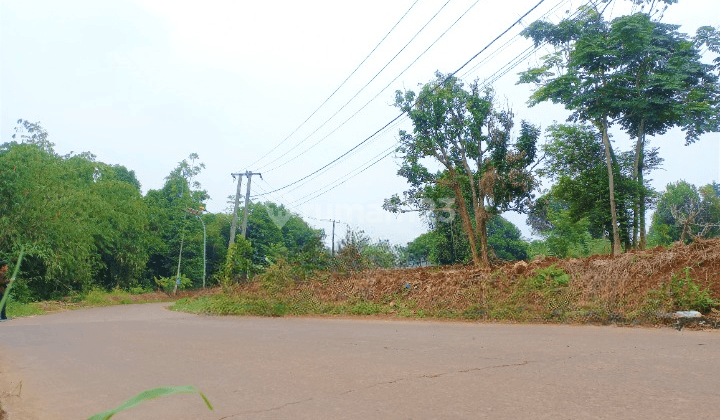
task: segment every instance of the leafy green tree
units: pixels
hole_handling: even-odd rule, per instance
[[[437,253],[439,249],[439,243],[443,240],[437,231],[431,231],[422,234],[407,244],[408,260],[408,265],[413,266],[419,266],[431,262],[438,264]]]
[[[0,146],[0,175],[4,181],[0,184],[0,227],[3,233],[0,237],[0,254],[7,256],[15,254],[20,247],[25,247],[28,255],[23,265],[23,279],[28,282],[24,287],[35,298],[47,298],[97,286],[114,287],[127,287],[137,282],[147,259],[145,248],[146,241],[147,213],[137,183],[128,178],[132,172],[123,167],[97,162],[92,154],[60,156],[55,153],[46,131],[38,124],[30,124],[21,119],[22,129],[17,130],[23,143],[10,142]]]
[[[640,187],[644,186],[643,174],[646,163],[644,150],[647,135],[662,134],[672,127],[681,126],[686,132],[686,142],[693,142],[701,133],[718,130],[720,94],[717,83],[717,75],[712,73],[712,66],[701,63],[699,53],[689,38],[677,32],[677,26],[652,21],[649,14],[639,13],[618,18],[610,22],[605,21],[597,5],[582,7],[580,18],[564,20],[557,24],[540,21],[532,23],[523,33],[537,44],[548,43],[556,48],[556,53],[546,56],[541,66],[522,73],[520,83],[535,83],[538,87],[530,101],[531,105],[547,100],[564,105],[573,112],[570,120],[591,122],[601,133],[609,182],[610,207],[613,231],[613,255],[620,252],[620,239],[616,202],[615,167],[617,163],[608,134],[608,126],[616,119],[636,142],[634,157],[633,178]],[[637,243],[638,228],[640,232],[639,246],[644,246],[644,216],[647,199],[644,189],[638,188],[634,197],[633,243]],[[712,36],[705,32],[706,36],[697,42],[711,42]]]
[[[246,236],[248,240],[252,245],[252,263],[259,268],[268,264],[267,257],[271,255],[270,250],[275,244],[284,245],[284,239],[281,230],[270,216],[264,203],[250,203]]]
[[[361,230],[355,231],[348,229],[345,237],[341,239],[338,245],[338,250],[333,261],[334,268],[342,272],[355,272],[367,269],[386,268],[394,268],[401,264],[396,248],[391,245],[388,240],[380,240],[374,241]]]
[[[653,242],[664,246],[676,241],[687,242],[699,237],[713,237],[720,236],[720,202],[719,185],[715,183],[707,185],[699,189],[695,186],[685,181],[680,181],[666,185],[666,190],[660,197],[656,211],[653,215],[650,236]]]
[[[528,259],[528,244],[522,239],[520,231],[514,224],[499,216],[494,216],[488,222],[488,242],[490,247],[499,259],[508,261],[523,260]]]
[[[202,228],[197,221],[192,220],[187,210],[205,208],[205,202],[209,197],[207,193],[195,179],[205,166],[201,163],[196,163],[198,156],[194,153],[178,164],[165,179],[165,183],[161,190],[149,190],[144,198],[149,210],[148,215],[150,237],[148,247],[149,259],[146,270],[146,278],[163,277],[175,277],[182,273],[191,279],[195,285],[201,284],[203,271],[202,246]],[[194,240],[185,242],[189,232],[196,232]]]
[[[523,35],[533,39],[536,46],[547,42],[556,48],[556,52],[545,57],[542,66],[521,73],[520,83],[534,83],[537,87],[529,102],[531,106],[546,101],[563,104],[572,114],[570,119],[576,121],[591,122],[601,134],[608,177],[610,209],[612,224],[613,254],[620,254],[620,240],[616,207],[615,180],[616,164],[608,133],[609,121],[615,112],[613,99],[617,97],[615,85],[611,83],[611,77],[614,71],[620,64],[608,41],[610,37],[608,25],[597,10],[589,6],[580,7],[581,14],[576,18],[564,20],[557,24],[541,21],[534,22],[523,31]]]
[[[576,219],[572,217],[568,205],[549,194],[538,199],[528,218],[528,222],[531,226],[534,233],[544,237],[545,247],[544,253],[561,258],[569,256],[579,257],[588,255],[590,251],[589,244],[592,238],[590,232],[590,220],[586,217]]]
[[[12,139],[16,141],[19,139],[21,144],[26,144],[35,145],[43,151],[49,154],[55,154],[54,147],[56,145],[48,140],[49,134],[40,124],[40,122],[32,123],[26,120],[20,119],[16,121],[18,125],[15,129],[15,133],[12,135]]]
[[[561,210],[567,210],[570,221],[575,223],[586,217],[589,230],[594,238],[604,237],[606,232],[612,232],[612,220],[610,216],[609,185],[606,168],[603,164],[603,146],[600,134],[590,125],[577,125],[554,124],[547,128],[547,142],[542,148],[545,157],[544,166],[539,173],[555,182],[546,198],[538,200],[530,214],[529,223],[538,233],[543,231],[532,225],[543,220],[537,217],[552,209],[556,214]],[[616,205],[619,236],[627,248],[631,245],[633,204],[641,191],[648,205],[655,194],[648,185],[640,185],[632,179],[633,163],[632,153],[621,153],[619,157],[615,158],[614,175],[616,182]],[[646,164],[642,169],[647,172],[656,168],[663,161],[657,155],[657,149],[651,149],[646,154]]]
[[[713,73],[711,65],[704,64],[699,50],[693,45],[697,42],[678,32],[679,25],[672,25],[653,21],[649,14],[638,13],[614,19],[610,27],[611,42],[615,45],[622,68],[614,77],[613,83],[618,87],[615,104],[618,109],[614,112],[620,124],[631,137],[636,139],[633,170],[633,179],[643,186],[646,137],[665,133],[674,126],[680,126],[686,133],[686,145],[696,141],[701,134],[712,131],[719,131],[718,120],[720,113],[720,89],[717,75]],[[642,189],[634,204],[633,242],[641,248],[645,246],[645,199]],[[712,35],[706,28],[700,30],[704,39],[711,44]]]
[[[363,255],[370,263],[373,268],[394,268],[398,266],[398,256],[388,240],[379,240],[375,242],[368,244],[363,251]]]
[[[148,211],[139,188],[139,181],[125,177],[131,172],[122,167],[105,165],[95,163],[94,181],[88,181],[84,188],[94,199],[97,204],[91,218],[95,225],[95,242],[97,251],[103,264],[96,276],[98,283],[105,287],[120,287],[127,288],[139,282],[148,259],[147,244]],[[94,163],[86,160],[85,165]]]
[[[521,125],[519,138],[513,143],[511,137],[514,116],[511,111],[495,109],[491,91],[481,92],[478,83],[473,83],[467,91],[458,79],[437,73],[435,80],[423,86],[419,94],[412,91],[396,92],[396,107],[407,113],[413,123],[413,132],[400,131],[400,146],[398,151],[403,154],[403,163],[398,173],[407,179],[412,188],[404,193],[410,203],[422,202],[429,187],[442,186],[453,192],[454,209],[458,214],[470,248],[472,260],[478,266],[489,265],[487,223],[492,216],[508,210],[525,210],[536,182],[528,167],[534,162],[539,129],[524,121]],[[400,211],[401,200],[395,196],[385,202],[384,209],[395,212]],[[440,164],[444,170],[433,173],[427,165],[428,158]]]
[[[69,180],[75,176],[57,155],[44,150],[34,144],[18,144],[13,142],[4,144],[0,153],[0,175],[3,181],[0,185],[0,248],[6,256],[17,254],[21,247],[25,247],[28,257],[23,268],[24,277],[30,280],[29,286],[38,297],[47,298],[56,293],[65,293],[90,287],[99,262],[94,251],[93,231],[85,225],[90,205],[89,197],[80,193]]]
[[[371,244],[371,238],[362,231],[354,231],[348,228],[346,236],[339,241],[337,251],[333,263],[335,269],[342,272],[358,272],[372,267],[371,263],[362,252]]]
[[[300,266],[303,270],[308,271],[327,268],[329,261],[323,241],[325,232],[311,227],[299,216],[290,212],[282,206],[268,201],[263,203],[250,203],[249,214],[248,212],[247,238],[252,245],[252,261],[257,269],[261,269],[271,263],[274,257],[280,256],[293,266]]]
[[[281,231],[284,246],[288,249],[289,255],[288,262],[299,265],[306,271],[319,270],[328,268],[330,262],[327,250],[323,242],[326,233],[321,229],[314,229],[298,215],[294,214],[290,214],[287,222],[282,225]],[[282,214],[285,210],[282,206],[278,206],[273,203],[266,203],[266,209],[272,214],[276,214],[273,206]]]

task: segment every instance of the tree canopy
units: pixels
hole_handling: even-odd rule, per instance
[[[510,210],[524,211],[531,198],[531,193],[535,186],[535,180],[529,168],[535,160],[536,142],[540,133],[540,129],[523,120],[518,138],[512,142],[512,129],[514,125],[514,114],[509,110],[498,109],[494,103],[492,90],[481,92],[478,84],[473,82],[466,91],[463,83],[454,77],[437,73],[433,81],[424,85],[418,94],[412,91],[397,92],[395,105],[407,114],[413,123],[413,132],[400,131],[400,146],[398,150],[402,155],[402,166],[397,173],[407,179],[410,189],[404,193],[405,201],[395,196],[385,202],[384,209],[398,213],[404,203],[417,204],[432,198],[432,189],[439,186],[452,192],[452,209],[457,212],[470,248],[472,260],[477,265],[489,265],[487,222],[492,216]],[[435,171],[427,162],[427,158],[443,169]]]

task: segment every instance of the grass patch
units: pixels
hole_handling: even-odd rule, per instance
[[[23,303],[12,301],[8,301],[6,309],[6,313],[12,318],[17,317],[24,317],[28,316],[41,315],[48,312],[42,308],[41,304],[35,302],[29,303]]]
[[[139,293],[139,289],[132,291],[125,291],[118,289],[109,292],[99,289],[94,289],[84,294],[76,294],[67,297],[62,300],[54,300],[24,303],[12,300],[8,301],[6,309],[8,317],[13,318],[41,315],[56,311],[127,304],[142,303],[146,303],[175,300],[172,296],[162,295],[147,292]]]

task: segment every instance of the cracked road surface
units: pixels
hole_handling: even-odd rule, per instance
[[[13,320],[0,324],[0,397],[10,419],[81,419],[113,407],[144,390],[161,386],[195,385],[214,403],[215,411],[209,412],[198,395],[179,395],[155,400],[118,415],[113,419],[523,419],[717,419],[720,402],[720,332],[560,325],[514,325],[405,321],[374,319],[213,317],[172,312],[164,308],[165,303],[87,309]]]

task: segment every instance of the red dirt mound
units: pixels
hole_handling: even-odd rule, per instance
[[[504,264],[484,269],[468,266],[429,267],[389,270],[373,270],[345,276],[335,275],[332,280],[321,283],[316,282],[303,286],[304,291],[310,289],[315,297],[324,301],[345,301],[351,299],[360,299],[377,302],[395,295],[411,298],[419,308],[435,309],[450,308],[461,311],[469,306],[483,301],[488,293],[512,295],[519,280],[537,275],[537,269],[544,269],[553,265],[565,271],[573,279],[565,299],[573,299],[577,308],[585,302],[602,300],[606,302],[621,302],[624,308],[638,308],[649,291],[659,289],[677,275],[684,278],[687,274],[702,289],[707,289],[712,298],[720,300],[720,239],[699,240],[689,245],[677,244],[669,248],[658,247],[650,250],[627,252],[617,257],[598,255],[583,259],[560,259],[552,257],[527,262],[523,261]],[[525,302],[531,306],[535,304],[548,306],[547,297],[538,296],[537,302]]]

